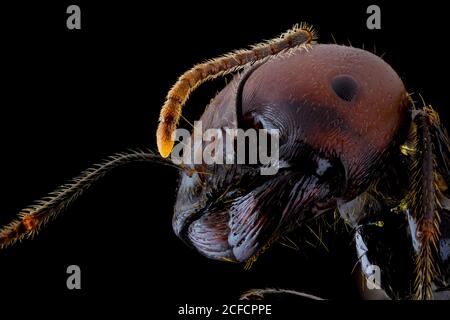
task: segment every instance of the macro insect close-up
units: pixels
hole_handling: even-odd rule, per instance
[[[406,300],[450,300],[450,140],[444,124],[431,99],[410,91],[395,67],[373,52],[347,44],[321,43],[316,27],[302,22],[276,38],[196,64],[181,75],[169,91],[160,112],[155,144],[158,150],[136,149],[116,154],[89,168],[42,199],[20,211],[15,219],[0,228],[0,247],[5,250],[23,240],[39,237],[38,231],[47,226],[96,182],[117,168],[138,162],[148,162],[178,173],[174,197],[164,201],[174,207],[172,229],[178,239],[192,249],[189,254],[219,261],[225,265],[238,264],[248,270],[277,243],[291,242],[291,238],[302,239],[293,245],[297,251],[318,250],[315,246],[306,247],[305,234],[313,234],[327,250],[325,241],[311,229],[317,226],[330,237],[340,232],[344,240],[331,240],[351,248],[354,279],[361,299]],[[182,108],[191,109],[189,97],[202,83],[227,76],[227,82],[206,106],[194,106],[202,112],[195,123],[182,115]],[[247,300],[260,299],[279,294],[315,299],[328,299],[327,295],[312,295],[297,282],[296,288],[247,287],[241,298]],[[238,160],[238,147],[257,154],[263,146],[270,155],[272,162],[248,162],[249,155]],[[219,162],[192,161],[197,155],[204,156],[205,146],[228,161]],[[263,132],[268,135],[252,141],[248,136],[238,144],[236,136],[227,134],[232,132]],[[199,125],[199,136],[212,129],[217,134],[208,142],[194,143]],[[178,125],[183,121],[187,122],[189,135],[180,139]],[[119,238],[135,232],[131,226],[117,233]],[[231,137],[233,145],[231,152],[225,138]],[[181,157],[174,156],[183,147]],[[262,171],[276,168],[267,175]]]

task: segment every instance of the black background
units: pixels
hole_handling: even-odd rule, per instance
[[[366,3],[355,4],[317,1],[313,4],[301,1],[278,1],[267,4],[258,1],[241,3],[235,1],[147,4],[135,2],[74,2],[4,4],[0,7],[1,61],[1,93],[0,140],[2,145],[0,223],[8,223],[19,210],[51,191],[90,165],[113,153],[133,147],[155,147],[155,132],[160,107],[168,90],[179,75],[195,63],[278,35],[298,22],[308,22],[318,29],[320,43],[334,42],[332,34],[339,44],[349,44],[382,54],[404,80],[409,92],[419,93],[440,112],[445,123],[448,116],[448,80],[449,64],[446,46],[448,30],[445,9],[430,2],[418,5],[407,2],[395,6],[377,2],[382,12],[382,29],[373,31],[366,28]],[[355,259],[351,243],[347,242],[330,254],[320,248],[313,258],[306,259],[302,254],[278,245],[261,257],[250,271],[244,271],[243,266],[211,261],[186,247],[172,232],[171,221],[177,177],[175,170],[148,164],[136,164],[116,170],[93,187],[61,217],[44,229],[36,238],[0,252],[0,290],[3,301],[23,301],[25,296],[44,303],[58,302],[79,307],[92,303],[142,312],[165,312],[167,319],[176,316],[177,306],[192,303],[197,305],[232,301],[248,288],[275,287],[299,289],[339,301],[357,298],[351,272]],[[184,115],[191,120],[198,118],[203,108],[224,83],[223,79],[200,88],[187,103]],[[80,265],[82,272],[82,291],[69,291],[66,287],[66,267],[72,264]],[[66,29],[66,7],[77,3],[81,8],[82,30]]]

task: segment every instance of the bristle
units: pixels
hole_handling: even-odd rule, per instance
[[[438,273],[437,265],[435,259],[440,232],[439,228],[440,222],[439,212],[441,208],[439,204],[438,197],[436,166],[436,161],[433,149],[433,139],[430,129],[430,121],[433,121],[426,112],[421,111],[415,119],[416,129],[413,133],[415,140],[414,153],[415,159],[412,165],[411,193],[408,196],[407,201],[417,225],[417,231],[414,236],[418,239],[420,246],[416,256],[416,266],[415,295],[416,299],[425,300],[433,299],[432,285]]]
[[[69,204],[75,200],[96,181],[113,169],[128,163],[133,162],[149,161],[174,166],[170,161],[163,159],[153,152],[137,150],[126,153],[119,153],[107,158],[107,160],[95,165],[84,171],[78,176],[51,193],[34,204],[20,211],[17,219],[0,229],[0,248],[4,248],[24,239],[32,237],[47,223],[58,216],[58,214],[65,210]]]
[[[276,242],[278,238],[278,236],[274,235],[268,240],[266,244],[262,246],[259,250],[248,259],[245,261],[244,270],[249,270],[261,255],[269,249],[272,245],[272,244]]]

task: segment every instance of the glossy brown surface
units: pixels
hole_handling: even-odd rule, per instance
[[[375,55],[363,50],[344,46],[319,44],[313,46],[308,50],[299,50],[290,56],[276,58],[258,68],[247,81],[244,88],[242,105],[244,117],[251,118],[256,114],[261,116],[268,123],[280,129],[282,138],[295,139],[306,143],[314,148],[335,152],[344,164],[350,168],[357,166],[387,149],[407,117],[408,107],[407,93],[401,80],[394,70],[385,62]]]
[[[301,222],[305,221],[356,197],[378,176],[392,149],[403,139],[404,129],[410,126],[410,108],[408,95],[400,78],[388,64],[372,53],[351,47],[318,44],[310,47],[283,53],[251,68],[236,76],[212,101],[201,117],[203,129],[229,127],[278,129],[280,133],[280,158],[284,167],[278,174],[262,179],[252,175],[247,182],[240,181],[248,173],[244,167],[236,166],[224,168],[202,178],[183,176],[179,188],[173,223],[176,234],[189,242],[203,254],[211,258],[244,261],[253,257],[273,238]],[[227,199],[223,204],[216,199]]]

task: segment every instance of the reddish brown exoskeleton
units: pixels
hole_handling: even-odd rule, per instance
[[[417,107],[394,70],[378,56],[356,48],[331,44],[316,44],[314,31],[310,27],[301,25],[294,28],[277,39],[197,65],[181,76],[168,95],[160,116],[157,142],[162,158],[147,152],[120,154],[99,166],[85,172],[72,183],[62,188],[51,198],[23,211],[18,220],[7,226],[0,232],[0,244],[6,245],[33,234],[44,222],[53,217],[97,178],[118,165],[134,161],[156,161],[178,167],[181,173],[173,225],[176,234],[207,257],[220,260],[252,263],[260,253],[285,234],[321,216],[337,212],[353,230],[358,257],[365,276],[370,277],[367,267],[375,264],[380,267],[384,280],[381,285],[388,297],[426,299],[447,297],[450,272],[450,205],[447,185],[450,181],[449,160],[449,137],[432,106]],[[241,70],[207,107],[201,118],[204,130],[211,128],[262,128],[279,130],[280,167],[276,175],[262,176],[254,165],[175,165],[168,159],[174,144],[174,134],[183,106],[191,92],[206,80]],[[409,274],[407,281],[396,281],[397,273]],[[371,228],[382,223],[383,228]]]

